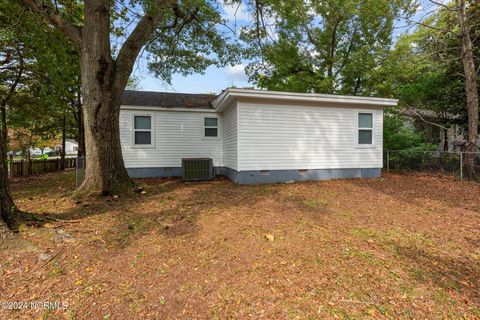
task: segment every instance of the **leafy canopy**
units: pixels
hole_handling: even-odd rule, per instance
[[[40,17],[12,1],[0,0],[0,95],[9,99],[4,100],[7,117],[7,127],[9,128],[10,148],[25,149],[33,145],[38,145],[47,140],[52,140],[60,135],[64,117],[67,124],[67,134],[71,137],[75,136],[76,130],[74,114],[77,94],[80,89],[80,72],[78,55],[74,47],[61,32],[44,23]]]
[[[263,1],[255,16],[257,23],[251,28],[244,29],[242,36],[251,46],[250,54],[253,61],[247,68],[250,79],[260,87],[275,90],[361,95],[375,94],[374,90],[377,70],[388,54],[392,43],[392,35],[394,28],[394,21],[401,14],[410,14],[415,8],[411,0],[325,0],[315,1],[293,0],[289,1],[275,0]]]
[[[458,21],[456,12],[442,8],[423,21],[413,33],[401,36],[380,69],[384,80],[378,87],[380,92],[384,95],[394,96],[400,98],[400,106],[404,109],[416,110],[419,114],[428,114],[436,123],[446,126],[454,124],[459,124],[465,128],[467,127],[466,101],[463,64],[461,58]],[[480,4],[473,4],[468,7],[468,14],[470,18],[471,36],[474,42],[476,65],[480,65],[480,12]]]

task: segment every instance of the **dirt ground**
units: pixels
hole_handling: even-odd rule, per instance
[[[183,183],[179,180],[137,180],[145,189],[147,194],[83,201],[74,200],[74,172],[47,175],[13,183],[14,199],[21,210],[57,219],[41,226],[21,225],[18,239],[2,242],[0,250],[0,319],[314,319],[333,318],[480,319],[480,185],[441,177],[387,174],[382,178],[251,186],[239,186],[223,179],[210,182]],[[49,302],[62,304],[59,308],[35,305],[30,302]],[[27,302],[21,310],[10,310],[13,301]]]

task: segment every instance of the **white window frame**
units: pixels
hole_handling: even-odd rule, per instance
[[[203,139],[219,139],[220,135],[220,121],[219,117],[215,116],[205,116],[203,117],[202,118],[202,133]],[[208,128],[216,128],[217,130],[217,136],[206,136],[205,133],[205,129],[207,129]],[[206,126],[205,123],[205,119],[211,119],[209,118],[213,118],[217,119],[217,126]]]
[[[355,141],[357,148],[374,148],[376,147],[375,134],[375,110],[358,110],[356,111],[355,128],[356,128]],[[360,144],[359,141],[359,131],[361,130],[371,130],[372,134],[372,140],[371,144]],[[370,128],[363,127],[359,127],[359,118],[360,114],[371,114],[372,116],[372,127]]]
[[[155,148],[155,118],[154,113],[144,113],[134,112],[136,113],[132,113],[131,122],[132,120],[132,148],[137,149],[148,149]],[[151,126],[150,130],[146,129],[135,129],[135,117],[137,116],[149,116],[151,120]],[[136,131],[140,131],[144,132],[146,131],[150,131],[151,135],[151,143],[149,144],[135,144],[135,133]]]

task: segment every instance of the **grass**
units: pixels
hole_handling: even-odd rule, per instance
[[[460,318],[475,319],[480,317],[480,248],[478,184],[422,175],[387,175],[379,179],[348,180],[253,186],[239,186],[222,179],[210,182],[186,183],[173,179],[146,179],[137,181],[148,192],[144,195],[110,197],[79,201],[74,196],[74,172],[51,174],[14,182],[12,187],[15,201],[23,211],[56,219],[33,226],[20,225],[18,239],[2,243],[0,247],[0,260],[2,299],[16,301],[60,301],[68,304],[67,310],[0,310],[0,318],[91,319],[135,318],[140,319],[172,318],[189,319],[259,318],[278,319],[358,318],[417,319]],[[75,241],[58,241],[59,230],[73,236]],[[37,260],[42,251],[56,257],[47,263]],[[266,240],[266,235],[274,235],[274,241]]]

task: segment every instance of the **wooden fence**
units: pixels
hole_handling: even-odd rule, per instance
[[[27,166],[27,160],[23,159],[19,160],[8,160],[9,176],[12,177],[27,177],[32,175],[36,175],[44,173],[59,171],[61,170],[61,158],[51,158],[47,159],[30,159]],[[65,169],[74,168],[76,167],[76,158],[72,157],[67,157],[69,158],[65,158]]]

